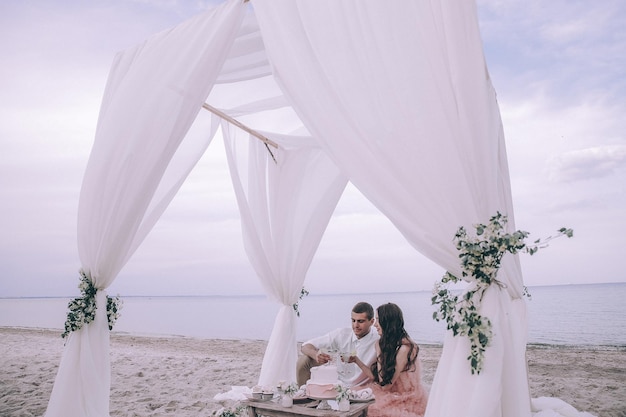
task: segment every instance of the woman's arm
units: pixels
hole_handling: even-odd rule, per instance
[[[356,356],[351,356],[348,361],[350,363],[356,363],[369,380],[374,380],[374,375],[370,367],[368,366],[364,363]]]
[[[350,356],[348,360],[348,363],[356,363],[369,380],[373,381],[374,379],[374,375],[372,371],[370,366],[364,363],[361,359],[356,356]],[[377,358],[380,353],[380,347],[378,341],[377,341],[375,345],[376,356]]]

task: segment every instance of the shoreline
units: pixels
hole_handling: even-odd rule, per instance
[[[246,340],[204,339],[180,336],[141,335],[111,332],[111,373],[110,417],[135,416],[172,416],[181,417],[210,416],[215,410],[231,404],[214,400],[214,395],[230,391],[232,386],[256,386],[267,341],[259,340]],[[528,345],[527,352],[531,397],[557,397],[579,410],[603,417],[626,417],[626,347],[591,346]],[[3,372],[0,376],[0,416],[42,416],[45,412],[63,350],[63,342],[60,330],[10,327],[0,327],[0,361]],[[431,384],[442,349],[441,345],[419,344],[424,383]]]
[[[626,352],[626,344],[577,344],[533,343],[527,343],[527,348],[539,350],[554,349],[576,350],[583,351],[589,350],[598,351],[611,351]],[[110,335],[123,337],[126,336],[159,339],[177,339],[182,338],[186,339],[209,340],[216,340],[249,341],[263,343],[268,341],[261,339],[227,338],[221,338],[217,337],[211,338],[207,338],[195,336],[190,336],[182,334],[168,334],[146,333],[119,331],[113,331]],[[54,328],[36,327],[20,326],[0,325],[0,333],[5,330],[41,331],[62,334],[63,328]],[[444,347],[442,343],[421,342],[417,344],[421,347],[439,348]],[[297,342],[302,344],[302,341]]]

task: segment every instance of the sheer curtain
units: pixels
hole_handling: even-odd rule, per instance
[[[487,221],[497,210],[509,216],[510,226],[514,227],[505,145],[497,103],[484,60],[474,3],[469,1],[448,3],[437,0],[409,2],[403,0],[338,2],[331,0],[252,0],[275,78],[307,128],[350,179],[396,226],[414,247],[447,270],[459,275],[460,267],[452,239],[457,228]],[[530,404],[524,354],[525,315],[523,302],[511,301],[520,297],[522,286],[521,272],[516,259],[511,256],[498,279],[506,283],[508,289],[492,288],[483,303],[483,310],[494,322],[494,340],[486,355],[487,369],[478,376],[471,376],[468,360],[469,350],[458,338],[447,340],[444,349],[445,363],[440,368],[431,392],[427,416],[530,416]],[[455,390],[446,385],[456,381]]]
[[[183,147],[178,147],[197,115],[221,68],[241,20],[245,6],[239,1],[232,1],[171,30],[157,34],[141,45],[117,55],[105,92],[93,147],[84,178],[79,202],[78,243],[81,266],[91,277],[97,290],[97,310],[95,320],[78,331],[71,333],[65,347],[46,413],[46,417],[100,417],[109,415],[110,381],[109,332],[106,313],[106,289],[158,219],[181,184],[210,142],[211,135],[188,140]]]
[[[310,264],[336,205],[347,183],[347,179],[310,138],[272,135],[272,139],[281,144],[279,149],[270,148],[275,158],[275,163],[263,142],[238,129],[233,129],[225,122],[222,126],[231,176],[241,215],[244,246],[249,259],[268,295],[282,305],[277,315],[264,357],[259,380],[260,385],[274,385],[279,381],[295,381],[295,365],[297,357],[296,315],[292,305],[297,302]]]

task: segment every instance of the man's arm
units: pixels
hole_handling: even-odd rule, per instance
[[[322,351],[313,345],[308,343],[304,343],[301,348],[301,352],[306,355],[313,359],[319,364],[323,364],[329,362],[331,358],[329,354]]]

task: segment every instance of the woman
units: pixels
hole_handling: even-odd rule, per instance
[[[424,415],[428,398],[428,394],[421,382],[420,364],[418,358],[419,347],[409,336],[404,328],[404,323],[402,311],[396,304],[388,303],[377,307],[376,321],[374,325],[380,336],[376,346],[377,361],[370,368],[355,356],[349,357],[349,362],[354,362],[374,381],[370,385],[376,400],[368,409],[368,417],[411,417]]]

